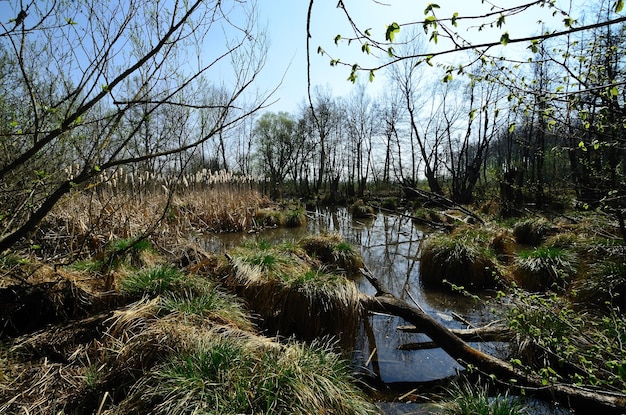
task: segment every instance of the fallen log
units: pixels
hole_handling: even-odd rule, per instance
[[[447,329],[452,333],[466,342],[509,342],[514,335],[514,332],[506,326],[491,323],[481,327],[476,327],[464,329]],[[406,351],[415,350],[423,350],[440,348],[435,342],[429,341],[401,344],[397,349]],[[408,333],[420,333],[423,331],[415,326],[398,326],[397,330]]]
[[[485,325],[487,326],[465,329],[447,329],[452,333],[466,342],[507,342],[511,340],[515,333],[507,327],[499,325]],[[404,332],[411,333],[420,333],[423,331],[415,326],[399,326],[397,329]],[[405,350],[412,350],[409,348],[402,348]]]
[[[514,389],[518,388],[532,391],[535,395],[544,399],[558,401],[562,404],[585,412],[601,410],[603,414],[626,414],[626,395],[622,394],[587,389],[567,384],[555,384],[545,385],[542,378],[516,368],[509,363],[475,349],[447,328],[420,309],[393,295],[372,275],[370,271],[365,268],[361,271],[376,290],[375,296],[362,294],[360,300],[363,307],[368,311],[384,313],[396,316],[417,327],[442,349],[463,366],[495,377],[502,382],[508,384]]]

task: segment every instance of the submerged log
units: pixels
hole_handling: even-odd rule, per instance
[[[361,294],[361,303],[365,310],[393,315],[401,318],[419,328],[420,332],[424,333],[461,365],[495,377],[514,388],[532,390],[536,395],[545,399],[556,400],[566,405],[583,411],[602,410],[604,414],[626,414],[626,395],[587,389],[567,384],[560,384],[544,385],[540,377],[525,372],[516,368],[509,363],[482,352],[472,347],[458,336],[420,309],[412,306],[405,301],[393,295],[372,275],[370,271],[364,268],[363,274],[377,291],[375,296]]]

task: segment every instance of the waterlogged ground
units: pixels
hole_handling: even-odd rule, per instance
[[[370,219],[353,220],[346,208],[322,210],[308,213],[309,219],[307,227],[291,229],[268,229],[259,234],[232,234],[208,235],[201,240],[205,249],[215,252],[231,248],[253,238],[262,238],[271,242],[297,241],[309,233],[338,232],[361,252],[365,264],[370,270],[390,291],[410,303],[415,304],[450,328],[466,328],[468,323],[479,326],[498,318],[493,312],[493,303],[489,303],[490,293],[482,293],[480,301],[459,295],[424,290],[419,280],[419,257],[421,244],[429,235],[430,231],[415,224],[407,216],[379,214]],[[435,384],[440,380],[454,375],[463,368],[440,349],[413,351],[403,351],[398,349],[400,345],[428,340],[423,334],[400,332],[397,327],[406,324],[401,319],[385,315],[373,314],[365,321],[355,342],[354,363],[366,375],[376,375],[391,392],[402,391],[403,399],[379,404],[381,411],[386,414],[427,414],[433,411],[427,404],[411,402],[419,397],[424,385]],[[505,346],[501,344],[473,344],[473,346],[492,354],[501,355],[505,353]],[[566,412],[551,409],[539,404],[531,413],[544,414],[561,414]],[[368,294],[374,294],[374,290],[364,278],[359,284],[359,289]]]

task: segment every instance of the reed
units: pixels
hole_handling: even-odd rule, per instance
[[[43,257],[93,256],[104,251],[114,241],[130,240],[151,229],[150,239],[157,245],[168,246],[192,234],[219,232],[235,232],[252,229],[257,226],[255,219],[257,211],[272,203],[255,189],[241,189],[224,185],[219,188],[188,188],[175,191],[171,197],[163,191],[155,190],[138,192],[100,193],[87,191],[71,193],[56,206],[40,225],[33,237],[33,242],[40,247],[38,254]]]

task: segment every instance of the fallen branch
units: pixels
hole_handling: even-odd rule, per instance
[[[414,325],[460,364],[467,368],[473,368],[479,371],[495,377],[514,388],[518,387],[533,391],[536,395],[549,400],[556,400],[561,402],[565,405],[585,411],[600,410],[605,414],[623,414],[626,407],[626,395],[586,389],[566,384],[543,385],[542,378],[525,372],[500,359],[494,357],[473,348],[458,336],[423,311],[411,305],[390,293],[371,273],[368,269],[364,268],[362,273],[374,287],[377,292],[375,296],[362,294],[360,300],[363,307],[368,311],[385,313],[402,318],[407,322]]]
[[[508,327],[498,326],[485,326],[483,327],[467,329],[449,329],[450,332],[466,342],[509,342],[514,334]],[[406,343],[399,346],[398,349],[403,350],[420,350],[436,348],[440,347],[435,342],[424,341],[426,342],[412,343]],[[423,332],[414,326],[402,326],[397,329],[406,332]]]
[[[479,215],[472,211],[466,208],[460,204],[442,195],[424,190],[411,187],[406,187],[405,190],[410,191],[443,207],[443,208],[454,209],[458,210],[463,213],[473,218],[482,224],[485,224],[485,221]]]

